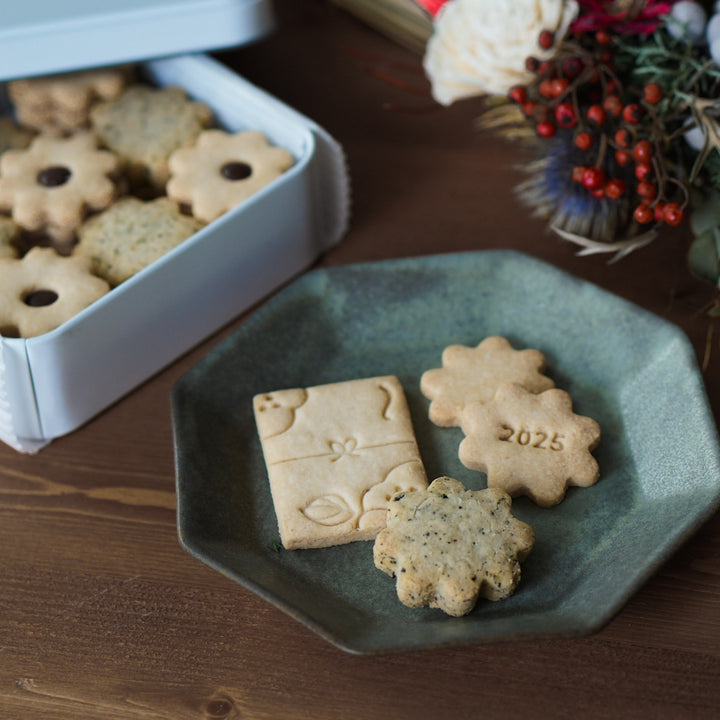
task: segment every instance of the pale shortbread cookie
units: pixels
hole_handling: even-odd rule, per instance
[[[399,490],[421,489],[427,487],[427,479],[419,453],[403,389],[397,377],[385,376],[258,394],[253,400],[254,412],[268,474],[282,544],[287,549],[315,548],[373,539],[385,525],[389,499]]]
[[[543,374],[545,367],[545,356],[537,349],[515,350],[504,337],[492,336],[485,339],[475,348],[453,344],[442,352],[442,367],[426,371],[421,377],[421,391],[430,400],[429,419],[438,426],[456,426],[460,424],[460,417],[466,404],[490,401],[499,386],[507,382],[517,382],[529,391],[537,393],[554,387],[554,381]]]
[[[568,393],[559,389],[551,389],[538,394],[530,393],[518,384],[506,383],[499,388],[491,402],[471,404],[463,411],[461,427],[466,436],[459,446],[459,458],[466,467],[486,473],[488,486],[502,489],[512,496],[526,494],[541,507],[551,507],[563,500],[568,486],[588,487],[596,482],[599,476],[599,466],[591,452],[598,444],[601,433],[600,426],[594,419],[575,414],[572,409],[572,399]]]
[[[128,69],[123,67],[101,69],[93,69],[67,73],[14,80],[8,83],[8,94],[14,106],[18,121],[26,126],[48,134],[65,135],[88,127],[90,109],[98,101],[111,99],[118,96],[127,85],[129,74]]]
[[[115,180],[119,170],[119,160],[113,153],[99,149],[91,132],[81,132],[67,138],[38,135],[27,148],[7,151],[0,158],[0,210],[11,213],[13,220],[26,231],[33,232],[43,231],[60,242],[69,240],[90,211],[100,211],[115,199],[117,188]]]
[[[210,222],[243,202],[280,176],[294,164],[293,156],[286,150],[269,144],[265,135],[257,131],[247,131],[231,134],[217,128],[201,132],[194,145],[176,150],[169,158],[170,177],[166,190],[169,197],[188,207],[193,215],[204,222]]]
[[[33,337],[51,331],[74,316],[109,291],[108,284],[91,273],[89,259],[78,257],[61,257],[53,248],[32,248],[22,259],[0,259],[0,334],[9,337]]]
[[[396,579],[396,590],[399,600],[408,607],[436,607],[453,616],[463,616],[473,609],[480,596],[494,601],[506,598],[513,594],[521,578],[520,562],[527,556],[534,544],[534,533],[531,527],[511,515],[511,498],[498,489],[468,490],[458,481],[448,477],[442,477],[433,481],[426,490],[397,493],[390,503],[386,528],[379,533],[374,543],[374,560],[376,567]]]

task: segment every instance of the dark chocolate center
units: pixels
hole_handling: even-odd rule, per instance
[[[55,291],[46,289],[38,289],[30,292],[23,298],[23,302],[30,307],[43,307],[53,304],[59,297]]]
[[[2,326],[0,329],[0,336],[7,338],[20,338],[19,329],[15,326]]]
[[[37,182],[44,187],[55,187],[65,184],[69,179],[71,175],[71,171],[67,168],[62,166],[51,166],[41,170],[37,176]]]
[[[220,171],[222,176],[227,179],[233,181],[245,179],[251,175],[252,171],[251,166],[246,163],[238,161],[232,161],[234,162],[229,162],[222,166]]]

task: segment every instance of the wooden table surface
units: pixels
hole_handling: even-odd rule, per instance
[[[720,716],[720,519],[713,515],[599,632],[585,637],[456,647],[370,657],[344,653],[263,600],[188,555],[177,542],[169,392],[182,375],[243,322],[242,317],[75,432],[30,457],[0,446],[0,718],[4,720],[259,719],[398,720],[413,718],[708,718]],[[704,377],[714,414],[720,413],[720,347],[702,308],[713,299],[713,288],[694,280],[686,269],[687,229],[666,234],[650,247],[610,266],[605,257],[581,258],[514,201],[514,149],[474,129],[477,105],[470,101],[442,111],[430,102],[418,55],[397,46],[324,1],[278,2],[279,31],[249,48],[218,54],[241,74],[323,125],[345,147],[353,181],[353,221],[346,239],[319,261],[322,265],[499,247],[523,250],[616,293],[676,323],[688,334],[702,363],[709,348]]]

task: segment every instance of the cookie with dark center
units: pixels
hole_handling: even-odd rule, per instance
[[[178,150],[170,156],[169,163],[171,175],[166,188],[168,196],[190,209],[194,216],[206,222],[210,222],[244,202],[277,179],[294,164],[293,156],[287,150],[271,145],[262,133],[255,131],[246,131],[233,134],[217,129],[202,132],[193,145]]]

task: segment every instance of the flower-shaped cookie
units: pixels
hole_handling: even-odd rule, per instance
[[[430,400],[429,415],[432,422],[440,426],[455,426],[460,425],[462,411],[465,406],[474,402],[489,402],[501,384],[508,382],[517,382],[529,391],[537,393],[554,387],[553,380],[542,374],[545,368],[545,357],[538,349],[515,350],[504,337],[492,336],[485,339],[475,348],[459,345],[453,345],[446,348],[442,355],[442,368],[436,368],[426,371],[421,378],[421,391]]]
[[[127,84],[128,74],[125,68],[115,68],[96,69],[46,76],[14,80],[8,83],[8,93],[13,103],[18,119],[23,125],[51,134],[66,134],[88,126],[89,120],[89,111],[95,101],[112,99],[121,93]]]
[[[491,403],[477,403],[467,406],[462,416],[462,429],[466,436],[459,446],[459,458],[467,468],[487,473],[488,486],[502,489],[512,496],[526,494],[540,506],[550,507],[563,500],[568,486],[586,487],[595,483],[599,475],[598,463],[591,453],[600,440],[600,426],[594,419],[573,413],[571,396],[561,389],[551,389],[538,394],[530,393],[519,385],[510,383],[500,386]]]
[[[122,158],[131,183],[136,190],[162,192],[169,177],[168,158],[176,150],[193,142],[203,129],[210,126],[213,119],[212,110],[206,104],[191,100],[182,88],[175,86],[158,88],[137,83],[128,87],[118,98],[97,104],[92,109],[90,115],[92,127],[103,145],[117,154]]]
[[[193,146],[178,150],[171,155],[169,162],[171,176],[167,186],[167,194],[178,202],[189,206],[194,216],[206,222],[210,222],[242,202],[278,177],[293,165],[293,157],[287,150],[269,145],[265,136],[257,131],[246,131],[234,134],[215,129],[202,132]]]
[[[108,292],[110,286],[104,281],[90,273],[90,259],[78,257],[61,257],[53,248],[32,248],[22,259],[0,259],[0,335],[8,337],[32,337],[51,331]]]
[[[10,212],[16,223],[28,231],[45,231],[60,242],[70,239],[89,211],[98,211],[109,205],[115,196],[116,186],[113,177],[119,170],[119,160],[114,154],[98,149],[93,135],[87,131],[67,138],[37,136],[27,149],[6,151],[0,158],[0,210]]]
[[[511,498],[498,489],[468,490],[456,479],[441,477],[433,481],[426,490],[397,492],[390,503],[386,528],[379,533],[374,543],[374,561],[377,568],[395,578],[398,598],[407,607],[436,607],[453,616],[462,616],[471,611],[480,596],[494,601],[509,597],[515,590],[521,578],[520,562],[528,555],[534,543],[534,533],[531,527],[511,515]]]
[[[182,213],[174,202],[164,197],[144,201],[132,196],[127,196],[120,199],[105,210],[88,219],[78,231],[78,241],[73,254],[86,256],[92,259],[94,271],[114,286],[120,284],[176,247],[203,227],[203,223]]]

